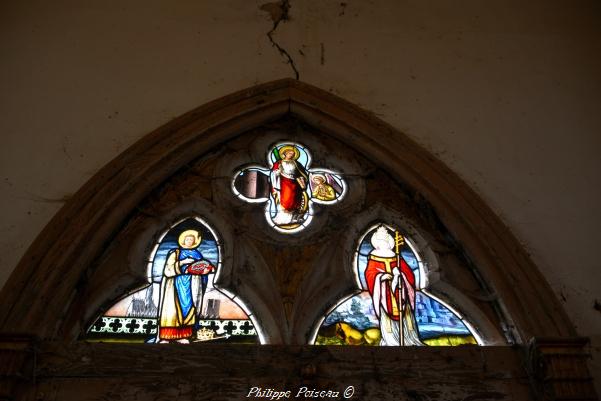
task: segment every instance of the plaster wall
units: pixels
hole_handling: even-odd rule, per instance
[[[4,283],[29,245],[67,198],[107,162],[151,130],[201,104],[252,85],[299,74],[300,80],[330,91],[370,111],[418,141],[450,166],[488,202],[526,247],[572,317],[579,334],[591,337],[598,347],[601,343],[601,268],[596,252],[601,222],[600,150],[601,146],[601,4],[596,1],[406,1],[290,1],[287,20],[280,4],[233,0],[199,2],[179,1],[82,2],[62,0],[54,2],[33,1],[5,2],[0,6],[0,137],[0,286]],[[280,20],[270,38],[288,54],[280,53],[267,35]],[[601,371],[598,351],[593,362],[593,370]]]

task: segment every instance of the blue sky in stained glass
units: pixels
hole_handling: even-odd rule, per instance
[[[367,264],[367,257],[373,249],[371,242],[371,235],[375,230],[371,230],[364,238],[360,245],[359,250],[357,264],[359,278],[363,289],[367,289],[367,286],[365,278],[365,271]],[[401,254],[406,263],[409,265],[415,275],[416,283],[420,283],[420,273],[418,260],[409,246],[405,245],[401,250]]]
[[[443,335],[467,335],[471,334],[469,330],[460,318],[441,303],[437,301],[433,298],[419,291],[416,294],[416,318],[418,325],[421,339],[425,339],[437,337]]]
[[[367,291],[367,285],[365,277],[365,270],[367,266],[368,256],[373,249],[370,239],[376,228],[366,234],[359,246],[357,257],[357,272],[363,291],[358,295],[352,297],[342,303],[327,316],[324,322],[325,326],[342,321],[348,323],[360,330],[379,327],[378,319],[375,314],[372,303],[371,297]],[[459,317],[443,304],[427,294],[417,290],[416,295],[416,309],[415,313],[420,335],[422,340],[448,335],[471,335],[470,331]],[[410,267],[415,275],[416,283],[420,283],[420,272],[418,259],[410,247],[406,243],[401,250],[401,256]]]
[[[441,303],[419,290],[416,294],[416,319],[419,329],[420,337],[422,340],[447,335],[471,335],[470,331],[460,319],[450,310]],[[371,298],[368,292],[365,291],[360,294],[352,297],[342,303],[331,312],[326,318],[323,324],[327,326],[339,322],[345,322],[360,330],[379,327],[378,319],[375,315]]]
[[[187,219],[170,229],[161,242],[153,260],[153,282],[160,282],[162,277],[166,259],[169,251],[178,247],[177,241],[180,233],[186,230],[191,229],[197,230],[201,233],[202,239],[200,246],[197,248],[206,259],[210,261],[213,265],[217,266],[219,259],[217,243],[211,232],[201,223],[194,219]]]

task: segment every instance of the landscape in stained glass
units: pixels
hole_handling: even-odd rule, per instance
[[[322,345],[347,345],[420,346],[477,344],[476,339],[464,321],[453,311],[440,300],[429,294],[423,284],[426,283],[423,265],[411,240],[390,226],[383,224],[379,224],[370,229],[360,241],[356,255],[355,275],[362,292],[343,301],[326,316],[317,333],[315,344]]]
[[[306,227],[313,219],[313,203],[325,205],[336,203],[342,199],[346,190],[346,185],[340,174],[323,168],[310,168],[311,156],[307,148],[297,143],[280,143],[275,145],[269,150],[267,159],[269,167],[251,166],[242,169],[235,174],[232,184],[233,191],[239,198],[252,203],[266,203],[265,210],[266,219],[271,226],[278,231],[288,233],[298,232]]]
[[[86,340],[93,341],[163,343],[217,342],[258,343],[257,333],[251,319],[251,315],[244,310],[241,301],[215,286],[213,282],[221,267],[220,244],[213,231],[200,218],[190,218],[176,224],[163,235],[155,246],[147,266],[148,282],[147,286],[124,297],[110,308],[89,328]]]

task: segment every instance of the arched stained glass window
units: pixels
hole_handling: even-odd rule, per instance
[[[318,345],[377,345],[394,346],[403,345],[410,346],[480,344],[478,337],[458,312],[427,291],[427,271],[412,240],[390,225],[376,224],[360,240],[355,254],[354,271],[358,286],[361,292],[341,302],[329,313],[325,316],[313,342]]]
[[[177,342],[181,343],[206,342],[259,343],[258,334],[252,321],[253,316],[240,299],[226,291],[215,286],[214,282],[221,269],[221,246],[218,236],[201,218],[194,217],[179,221],[159,237],[150,255],[147,267],[148,285],[124,297],[107,310],[88,330],[87,341],[109,341],[159,343]]]
[[[357,389],[354,398],[477,399],[488,393],[497,398],[526,399],[534,387],[543,396],[557,390],[556,381],[572,391],[563,398],[591,400],[583,339],[575,337],[571,319],[522,246],[484,201],[436,157],[373,114],[298,80],[270,82],[209,103],[159,128],[100,170],[61,210],[30,248],[2,293],[1,321],[5,355],[13,362],[3,372],[9,399],[36,399],[43,393],[57,399],[154,399],[168,397],[176,380],[180,398],[248,398],[249,386],[271,386],[275,383],[341,383],[332,390]],[[520,345],[480,349],[477,354],[461,347],[439,351],[409,347],[383,350],[346,346],[344,354],[304,350],[297,344],[381,344],[383,338],[387,344],[451,345],[455,344]],[[302,190],[283,190],[271,176],[276,158],[286,156],[285,146],[299,150],[298,163],[310,174]],[[180,352],[177,341],[204,344],[218,342],[258,342],[278,345],[270,350],[241,354],[238,347],[203,347],[202,352]],[[560,369],[551,378],[538,366],[559,354],[572,356],[565,361],[580,372],[567,382]],[[83,330],[85,341],[171,342],[157,347],[80,345],[74,342]],[[273,371],[275,363],[288,379],[269,374],[256,383],[258,373]],[[241,295],[252,307],[252,315],[238,298],[223,289],[222,285]],[[308,203],[280,202],[304,193]],[[333,190],[316,190],[306,184],[328,183]],[[39,378],[43,380],[23,380],[26,371]],[[464,385],[471,376],[478,385]],[[30,370],[32,359],[41,368]]]

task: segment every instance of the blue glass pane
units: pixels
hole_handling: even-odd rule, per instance
[[[327,345],[379,345],[379,320],[375,313],[370,295],[367,291],[363,292],[343,302],[327,315],[318,333],[316,344]],[[475,339],[469,330],[459,317],[441,303],[418,290],[416,294],[416,318],[419,334],[419,339],[426,345],[443,345],[476,344]]]
[[[221,267],[218,242],[212,232],[204,223],[197,219],[190,218],[174,226],[165,233],[153,257],[148,286],[126,296],[109,308],[89,329],[85,339],[93,341],[144,342],[150,343],[163,342],[220,342],[257,343],[258,339],[257,333],[249,317],[243,309],[226,294],[214,286],[213,281],[217,272]]]
[[[471,335],[471,333],[462,321],[450,310],[441,303],[421,292],[417,292],[416,297],[416,318],[420,333],[420,338],[424,339],[428,339],[450,334],[455,335]]]
[[[170,251],[178,247],[178,234],[189,229],[199,230],[202,237],[202,241],[198,249],[201,253],[203,257],[210,261],[213,265],[217,265],[219,261],[218,249],[217,244],[210,230],[203,226],[194,220],[188,219],[177,225],[168,232],[160,244],[153,260],[153,268],[152,274],[153,282],[160,282],[162,277],[167,255]]]
[[[374,248],[371,244],[369,235],[366,235],[360,245],[357,262],[358,271],[357,272],[361,285],[362,289],[367,289],[367,285],[365,277],[365,271],[367,264],[367,258],[369,254]],[[402,257],[412,270],[415,277],[416,283],[420,283],[420,275],[418,259],[417,258],[409,246],[405,244],[401,251],[401,255]]]

